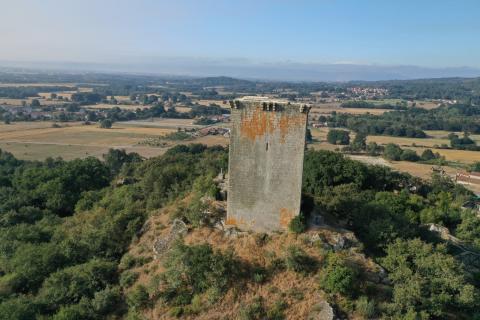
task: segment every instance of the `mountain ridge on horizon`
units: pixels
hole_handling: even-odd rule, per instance
[[[178,59],[171,59],[162,61],[123,63],[60,62],[26,62],[0,61],[0,68],[20,68],[45,71],[70,72],[120,73],[139,74],[157,76],[186,77],[196,78],[201,77],[219,77],[224,76],[233,78],[249,80],[280,81],[337,82],[360,81],[415,80],[420,79],[449,78],[469,78],[480,77],[480,68],[470,67],[446,67],[440,68],[404,65],[342,64],[320,64],[291,62],[285,63],[265,63],[261,64],[245,63],[230,63],[214,61],[201,61]]]

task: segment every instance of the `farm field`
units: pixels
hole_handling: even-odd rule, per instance
[[[61,100],[49,100],[37,97],[28,97],[30,98],[21,99],[1,98],[0,99],[0,106],[2,105],[17,106],[22,106],[22,101],[24,101],[29,105],[30,105],[33,99],[37,99],[40,103],[40,105],[53,105],[64,104],[65,102]]]
[[[80,122],[59,123],[62,127],[53,129],[54,122],[18,122],[8,125],[0,124],[0,148],[12,153],[20,159],[29,160],[40,160],[50,157],[61,157],[67,160],[91,156],[100,157],[111,148],[120,148],[132,152],[136,152],[147,158],[163,154],[167,149],[177,144],[200,143],[211,145],[227,145],[228,139],[222,136],[206,136],[184,141],[168,141],[165,148],[141,145],[138,144],[148,138],[157,138],[169,133],[176,131],[178,127],[192,126],[197,128],[202,126],[192,125],[190,119],[163,119],[152,122],[116,122],[111,129],[101,129],[96,124],[85,125]]]
[[[427,134],[433,138],[410,138],[386,136],[367,136],[367,142],[375,142],[380,145],[385,145],[389,143],[397,144],[404,148],[415,150],[419,155],[427,148],[444,156],[447,161],[453,161],[468,164],[475,162],[480,161],[480,152],[476,151],[459,150],[434,148],[435,144],[439,146],[443,144],[449,145],[449,140],[445,138],[449,133],[445,131],[427,131]],[[325,141],[330,128],[313,128],[310,130],[315,141],[322,144],[322,149],[334,150],[337,148],[342,148],[340,146],[331,145]],[[478,143],[480,143],[480,135],[471,135],[470,137]],[[351,133],[351,140],[355,136]]]
[[[432,165],[403,161],[389,161],[379,157],[375,157],[359,155],[345,155],[351,158],[369,164],[384,165],[401,172],[407,172],[414,176],[424,179],[430,178],[432,171]],[[448,144],[448,139],[440,139],[448,134],[444,131],[432,131],[427,134],[438,138],[426,139],[414,139],[397,137],[381,136],[369,136],[368,141],[374,141],[380,144],[384,145],[388,143],[395,143],[413,150],[420,154],[427,148],[423,147],[411,147],[412,143],[419,145],[423,141],[422,145],[431,146],[443,141]],[[433,151],[445,156],[446,160],[453,161],[465,164],[470,164],[480,160],[480,152],[459,150],[443,149],[429,148]],[[343,146],[333,145],[327,142],[326,137],[330,128],[312,128],[311,131],[314,142],[311,147],[316,150],[328,150],[333,151]],[[459,169],[445,166],[442,167],[449,176],[454,178]],[[469,185],[467,187],[476,192],[480,192],[480,188]],[[478,141],[479,136],[470,136]],[[355,135],[351,135],[352,140]]]
[[[361,108],[342,108],[333,104],[328,104],[322,105],[316,104],[311,107],[310,113],[312,116],[325,115],[330,115],[334,111],[338,113],[359,114],[364,114],[368,113],[376,115],[382,114],[391,110],[387,109]]]
[[[420,155],[424,150],[428,148],[435,152],[437,152],[441,155],[444,156],[447,161],[455,161],[469,164],[475,162],[480,161],[480,152],[476,151],[459,150],[435,148],[435,145],[439,146],[443,144],[449,145],[449,140],[441,138],[424,138],[426,139],[383,136],[368,136],[367,142],[375,142],[381,145],[385,145],[389,143],[394,143],[407,148],[414,150]],[[448,132],[442,131],[436,131],[440,137],[448,135]],[[480,140],[478,135],[473,135],[470,137],[478,143]],[[430,135],[430,131],[426,133]]]
[[[104,104],[100,103],[98,104],[85,106],[85,108],[93,110],[107,109],[111,109],[117,107],[123,110],[135,110],[139,108],[142,109],[148,108],[152,107],[148,105],[132,104],[119,104],[115,105],[109,104]]]

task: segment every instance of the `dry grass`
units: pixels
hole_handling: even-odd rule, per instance
[[[130,152],[136,152],[147,158],[163,154],[169,148],[177,144],[201,143],[208,145],[228,145],[228,138],[221,136],[206,136],[187,141],[168,141],[165,147],[153,147],[138,144],[148,138],[156,138],[175,131],[178,126],[187,122],[192,123],[187,119],[165,119],[160,121],[161,126],[150,126],[150,122],[136,124],[128,123],[115,123],[111,129],[101,129],[97,124],[85,125],[79,122],[58,123],[62,128],[52,128],[53,122],[15,122],[9,125],[0,124],[0,148],[10,152],[20,159],[31,160],[40,160],[50,157],[61,157],[68,160],[90,156],[100,157],[111,148],[120,148]]]
[[[437,138],[427,138],[423,139],[385,136],[368,136],[367,141],[370,142],[375,142],[382,145],[385,145],[389,143],[394,143],[399,145],[403,148],[408,148],[414,150],[420,155],[425,149],[429,148],[443,156],[449,161],[455,161],[469,164],[475,162],[480,161],[480,152],[476,151],[445,149],[434,148],[435,145],[439,146],[443,144],[450,145],[449,140],[444,138],[449,133],[444,131],[429,131],[428,134]],[[476,134],[471,137],[478,142],[480,137]]]
[[[182,106],[176,106],[175,108],[177,112],[183,113],[187,113],[191,111],[191,108],[190,107]]]
[[[439,105],[437,102],[427,101],[416,100],[416,107],[425,109],[429,110],[437,108]]]
[[[58,100],[49,100],[39,97],[28,97],[30,98],[20,99],[0,98],[0,106],[2,105],[17,106],[22,106],[22,102],[25,101],[27,104],[27,106],[30,105],[33,99],[37,99],[40,103],[42,105],[53,105],[64,104],[65,102],[66,101]]]
[[[411,162],[403,161],[391,161],[390,163],[392,168],[398,171],[402,172],[406,172],[414,176],[419,177],[423,179],[430,179],[432,172],[432,165],[423,164]],[[450,167],[443,166],[442,168],[446,171],[446,173],[452,177],[454,177],[458,170]]]
[[[173,131],[172,129],[129,126],[115,123],[111,129],[101,129],[96,124],[87,126],[80,123],[69,123],[60,128],[52,128],[53,122],[24,122],[8,125],[0,124],[0,147],[5,150],[11,152],[20,159],[39,160],[49,157],[61,157],[65,159],[72,159],[78,157],[94,156],[98,157],[107,152],[109,148],[122,148],[128,151],[134,151],[146,157],[156,156],[164,153],[165,149],[137,145],[147,138],[162,136]]]
[[[130,96],[123,96],[117,95],[119,96],[114,96],[115,99],[120,102],[125,101],[131,101],[130,98]]]
[[[99,104],[84,106],[88,109],[96,110],[105,109],[111,109],[115,107],[117,107],[123,110],[131,110],[133,111],[139,108],[142,109],[149,108],[152,106],[148,105],[126,104],[119,104],[115,105],[109,104],[105,104],[99,103]]]
[[[201,105],[208,106],[212,104],[214,104],[218,105],[223,108],[228,109],[230,108],[228,101],[226,101],[227,103],[224,104],[222,100],[212,100],[204,99],[200,99],[192,102],[196,103],[195,102]]]
[[[381,136],[368,136],[367,142],[375,142],[378,144],[384,145],[389,143],[393,143],[402,146],[423,146],[431,148],[435,145],[439,146],[443,144],[449,145],[449,139],[433,138],[409,138],[403,137]]]
[[[330,115],[334,111],[338,113],[357,114],[364,114],[371,113],[369,114],[379,115],[392,110],[385,109],[365,108],[344,108],[340,107],[338,103],[330,103],[328,104],[319,104],[312,106],[310,112],[311,116]]]
[[[289,305],[285,313],[287,319],[306,319],[313,306],[324,299],[323,292],[319,289],[318,278],[315,274],[303,276],[287,270],[276,272],[262,284],[255,283],[248,281],[245,286],[230,289],[225,296],[212,305],[205,304],[203,311],[196,315],[184,315],[181,319],[237,319],[240,309],[259,296],[263,297],[266,305],[270,306],[277,301],[282,300]],[[254,234],[246,233],[236,237],[226,236],[223,231],[207,228],[191,230],[185,237],[185,242],[189,244],[208,243],[217,250],[224,251],[228,249],[233,249],[238,257],[247,264],[268,267],[274,259],[282,259],[288,247],[294,245],[300,247],[320,263],[325,259],[322,251],[312,244],[305,240],[314,233],[318,233],[327,239],[341,231],[332,231],[328,228],[312,231],[305,235],[297,236],[287,233],[273,234],[263,243],[259,243]],[[128,254],[135,257],[146,257],[155,258],[152,249],[155,240],[169,233],[169,222],[168,213],[175,209],[175,203],[151,217],[148,222],[149,227],[136,243],[131,244]],[[147,286],[151,283],[151,279],[164,271],[161,257],[133,270],[141,275],[135,284],[142,284]],[[169,308],[159,300],[155,303],[154,307],[143,313],[149,319],[175,319],[169,315]],[[356,263],[362,264],[367,270],[372,270],[374,263],[360,256],[351,256]]]

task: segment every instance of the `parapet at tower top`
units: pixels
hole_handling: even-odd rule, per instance
[[[230,105],[233,109],[237,109],[243,105],[243,104],[248,105],[263,105],[264,109],[267,110],[274,111],[282,109],[286,107],[298,108],[300,112],[308,113],[311,107],[310,104],[303,103],[297,102],[293,102],[286,99],[281,99],[268,97],[258,96],[243,96],[245,97],[238,98],[230,101]]]

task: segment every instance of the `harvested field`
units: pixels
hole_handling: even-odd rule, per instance
[[[97,104],[93,105],[88,105],[84,108],[97,110],[104,109],[111,109],[115,107],[117,107],[123,110],[131,110],[133,111],[139,108],[142,109],[148,108],[152,107],[149,105],[129,104],[119,104],[115,105],[111,104]]]
[[[53,122],[24,122],[10,125],[0,124],[0,148],[13,153],[21,159],[39,160],[50,156],[55,157],[61,156],[66,159],[89,156],[100,156],[112,148],[121,148],[138,152],[145,157],[155,156],[164,152],[162,149],[139,146],[137,144],[147,138],[161,136],[174,131],[174,129],[128,126],[116,124],[110,129],[102,129],[95,125],[85,125],[78,123],[61,124],[62,128],[52,128]]]
[[[420,155],[425,149],[430,148],[433,152],[437,152],[441,155],[444,156],[447,161],[455,161],[469,164],[480,160],[480,151],[475,151],[459,150],[434,148],[435,145],[439,146],[443,144],[448,145],[450,144],[448,139],[436,138],[427,138],[423,139],[385,136],[368,136],[367,141],[370,142],[375,142],[381,145],[385,145],[389,143],[394,143],[399,145],[403,148],[406,148],[414,150]],[[444,131],[429,131],[429,135],[434,135],[441,137],[448,133]],[[480,136],[476,135],[471,135],[472,139],[479,141]]]
[[[30,98],[20,99],[0,98],[0,106],[2,105],[17,106],[22,106],[22,101],[25,101],[27,104],[27,106],[30,105],[33,99],[37,99],[40,103],[42,105],[51,105],[64,104],[65,102],[66,101],[56,100],[49,101],[45,99],[36,97],[28,97]]]
[[[182,106],[176,106],[175,108],[177,112],[182,113],[187,113],[191,111],[191,108],[190,107]]]
[[[218,105],[223,108],[227,109],[231,108],[227,100],[225,104],[224,105],[223,100],[201,100],[203,99],[194,101],[192,102],[196,102],[201,105],[209,106],[210,104],[214,104]]]
[[[364,114],[368,113],[376,115],[382,114],[391,110],[387,109],[363,108],[342,108],[337,104],[332,104],[319,104],[313,105],[310,111],[311,116],[316,117],[323,115],[330,115],[334,111],[338,113],[359,114]]]
[[[147,138],[157,138],[166,134],[176,131],[178,126],[184,127],[192,124],[190,119],[163,119],[153,122],[115,123],[111,129],[100,129],[97,124],[85,125],[79,122],[59,123],[62,127],[53,129],[54,122],[16,122],[10,125],[0,124],[0,148],[12,153],[20,159],[33,160],[40,160],[49,157],[61,157],[65,159],[71,159],[91,156],[100,157],[107,152],[109,148],[120,148],[132,152],[136,152],[145,157],[149,157],[161,155],[169,148],[177,144],[202,143],[208,145],[228,145],[228,138],[221,136],[206,136],[187,141],[168,141],[165,148],[138,145]]]
[[[398,171],[411,173],[411,175],[425,179],[430,179],[432,172],[432,165],[423,164],[411,162],[401,161],[392,161],[390,163],[392,168]],[[447,166],[442,167],[450,177],[454,178],[456,173],[458,170]]]
[[[116,123],[120,124],[127,126],[137,126],[155,128],[166,128],[170,129],[185,128],[200,128],[204,126],[193,124],[193,119],[174,119],[160,118],[156,118],[151,120],[135,120]]]
[[[449,139],[433,138],[411,138],[403,137],[381,136],[367,136],[367,142],[375,142],[378,144],[384,145],[390,143],[399,144],[397,145],[404,146],[408,147],[413,146],[419,146],[431,148],[435,145],[439,146],[443,144],[449,145]]]

